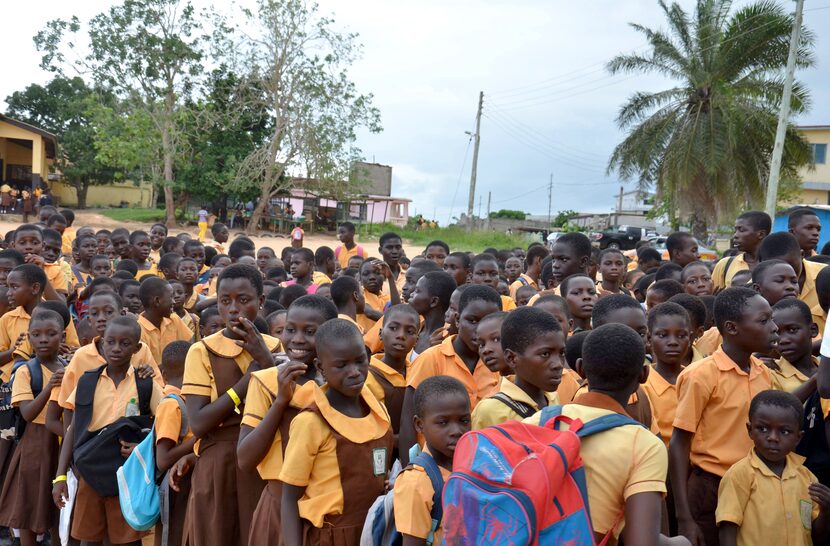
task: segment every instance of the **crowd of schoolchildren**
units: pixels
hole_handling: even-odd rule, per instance
[[[0,361],[4,404],[0,411],[0,524],[25,546],[51,539],[51,544],[332,545],[376,544],[377,534],[394,534],[401,545],[462,544],[790,545],[827,543],[830,533],[830,451],[824,427],[830,413],[830,386],[829,341],[822,343],[830,299],[830,255],[816,253],[821,225],[809,208],[791,213],[788,232],[771,233],[771,218],[762,212],[745,212],[735,222],[733,249],[712,267],[698,260],[697,242],[689,233],[672,233],[666,242],[668,260],[646,243],[630,257],[613,248],[598,252],[583,233],[564,233],[553,245],[471,254],[431,241],[420,256],[405,257],[399,234],[381,235],[375,256],[355,242],[355,225],[343,223],[336,249],[289,246],[278,254],[241,235],[230,241],[226,226],[214,222],[207,244],[157,223],[147,230],[75,228],[73,212],[44,205],[34,222],[6,232],[0,258]],[[127,523],[118,471],[151,429],[153,474],[169,492],[155,531],[139,531]],[[580,530],[563,515],[576,512],[565,486],[576,486],[590,536],[574,540]],[[507,504],[524,507],[530,526],[520,528]],[[492,453],[504,453],[507,468],[485,468]],[[519,441],[556,434],[556,445]]]

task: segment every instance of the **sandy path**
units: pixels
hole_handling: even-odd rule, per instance
[[[107,229],[111,230],[118,227],[123,227],[133,231],[142,229],[149,230],[150,225],[137,222],[123,222],[114,220],[95,212],[87,211],[75,211],[76,217],[74,227],[90,226],[95,229]],[[279,257],[281,250],[290,245],[289,237],[265,233],[251,237],[258,248],[265,246],[271,247]],[[333,232],[329,235],[318,234],[306,235],[304,239],[304,246],[314,250],[321,246],[326,245],[334,249],[339,243],[336,236]],[[21,223],[22,218],[16,215],[0,216],[0,233],[4,234],[10,230],[14,229]],[[198,236],[198,228],[194,226],[180,226],[169,231],[172,236],[180,233],[188,233],[194,238]],[[358,241],[370,255],[375,256],[379,255],[376,239],[365,242]],[[410,257],[420,254],[423,249],[409,244],[405,240],[404,247],[406,255]],[[232,229],[230,241],[238,234],[245,234],[242,230]],[[211,240],[210,230],[206,237]],[[31,215],[30,220],[35,218]]]

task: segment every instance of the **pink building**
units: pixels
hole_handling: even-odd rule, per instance
[[[334,230],[338,222],[347,221],[372,224],[389,223],[402,227],[408,222],[410,199],[375,195],[367,195],[355,196],[346,201],[339,201],[323,198],[301,189],[293,189],[288,197],[274,197],[271,204],[281,208],[289,204],[295,212],[295,217],[314,218],[316,225],[326,225]]]

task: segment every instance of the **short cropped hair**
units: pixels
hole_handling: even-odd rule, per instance
[[[22,224],[14,230],[14,240],[15,242],[22,233],[35,233],[39,234],[42,239],[42,230],[39,226],[32,224]]]
[[[591,317],[592,325],[595,329],[599,326],[605,325],[610,315],[614,312],[623,309],[636,309],[643,312],[642,306],[633,298],[627,295],[621,294],[612,294],[599,299],[593,308]]]
[[[61,214],[56,212],[48,217],[46,224],[47,226],[51,226],[56,223],[60,223],[67,224],[66,218]]]
[[[147,309],[149,308],[153,298],[159,297],[163,295],[164,291],[169,284],[166,280],[156,277],[154,277],[140,283],[139,294],[139,298],[143,306]]]
[[[681,317],[690,327],[690,317],[688,312],[680,305],[676,303],[667,301],[656,306],[649,311],[647,321],[649,332],[652,332],[654,325],[659,318],[665,316],[676,316]]]
[[[469,397],[463,384],[455,378],[448,376],[432,376],[421,382],[415,391],[414,400],[414,414],[419,417],[423,418],[428,407],[431,406],[430,402],[439,397],[454,395],[464,399],[469,403]]]
[[[39,284],[41,292],[44,290],[48,281],[45,272],[39,267],[33,264],[24,264],[16,267],[11,271],[20,275],[25,283],[29,285]]]
[[[549,313],[533,307],[521,307],[510,312],[502,323],[501,332],[501,341],[502,349],[521,353],[541,336],[551,332],[561,332],[562,328],[558,321]]]
[[[307,295],[308,291],[302,285],[296,284],[295,284],[284,287],[279,287],[271,291],[271,294],[277,293],[276,300],[282,305],[288,309],[293,303],[296,300]]]
[[[134,260],[128,259],[121,259],[116,266],[116,271],[126,271],[130,273],[134,278],[137,274],[138,270],[138,266]]]
[[[202,310],[200,314],[200,324],[204,324],[210,319],[215,316],[219,316],[219,311],[217,305],[212,305]]]
[[[72,318],[68,307],[63,302],[55,300],[48,300],[42,302],[37,305],[36,310],[48,310],[56,313],[60,316],[64,329],[68,327],[72,320]]]
[[[71,226],[74,222],[75,218],[75,216],[74,212],[70,209],[62,209],[58,212],[65,218],[67,225],[67,226]]]
[[[470,269],[471,261],[470,257],[468,253],[464,252],[456,251],[458,252],[452,252],[448,254],[448,258],[451,257],[460,259],[462,263],[463,269]]]
[[[795,309],[801,316],[805,324],[809,326],[813,324],[813,320],[811,310],[809,306],[801,300],[794,298],[785,298],[780,300],[772,307],[773,311],[781,311],[789,309]]]
[[[382,325],[385,325],[386,320],[394,314],[398,313],[402,313],[409,314],[416,319],[416,323],[420,324],[420,316],[416,310],[409,304],[401,303],[402,304],[393,305],[386,309],[383,316],[382,321]]]
[[[205,245],[198,240],[191,239],[184,242],[183,247],[183,252],[186,254],[193,249],[202,248],[204,249]]]
[[[694,238],[689,232],[672,232],[666,239],[665,246],[671,257],[676,252],[681,250],[688,240]]]
[[[585,257],[590,258],[592,253],[592,247],[590,239],[584,234],[577,232],[570,232],[562,235],[556,240],[556,244],[562,244],[568,246],[573,249],[578,258]]]
[[[38,305],[33,312],[32,316],[29,323],[29,327],[36,322],[45,321],[53,321],[59,326],[60,330],[64,330],[66,328],[66,324],[61,315],[57,312],[51,309]]]
[[[171,252],[180,244],[180,240],[176,237],[170,236],[164,239],[161,249],[164,254]]]
[[[627,326],[620,324],[606,324],[592,330],[585,339],[582,350],[582,366],[591,389],[595,389],[614,392],[633,383],[642,372],[645,359],[645,349],[643,341],[639,334]]]
[[[682,269],[681,278],[681,282],[685,282],[687,278],[687,272],[690,268],[695,267],[701,266],[706,268],[711,274],[711,271],[707,265],[701,261],[693,261],[688,264]]]
[[[542,296],[535,301],[531,306],[536,307],[549,302],[554,304],[559,307],[568,318],[570,318],[570,310],[567,302],[564,297],[552,294]]]
[[[185,359],[191,344],[190,342],[182,340],[177,340],[171,342],[166,345],[162,352],[162,363],[166,371],[169,369],[171,364],[173,364],[174,371],[183,372]]]
[[[462,293],[459,304],[459,313],[463,311],[467,306],[469,304],[475,301],[483,301],[497,305],[499,311],[503,310],[502,307],[501,297],[498,292],[489,286],[481,285],[472,285],[465,289]]]
[[[112,327],[125,327],[129,329],[136,342],[140,341],[141,335],[141,328],[135,318],[127,316],[117,316],[109,321],[105,330],[105,332]]]
[[[159,259],[158,266],[159,270],[164,269],[172,268],[175,266],[177,267],[179,262],[184,258],[180,254],[173,252],[166,253]],[[190,259],[188,260],[194,261]]]
[[[760,392],[752,398],[750,405],[748,416],[751,421],[756,414],[761,406],[771,406],[780,408],[790,410],[796,422],[799,431],[802,429],[804,410],[802,405],[798,398],[792,394],[787,392],[776,390],[766,390]]]
[[[222,269],[217,282],[217,293],[223,280],[242,279],[240,278],[248,279],[254,288],[257,295],[261,296],[264,290],[262,277],[260,271],[253,266],[241,264],[233,264]]]
[[[549,255],[549,251],[545,246],[541,245],[534,245],[529,247],[525,257],[525,263],[529,265],[534,262],[536,258],[543,260]]]
[[[149,239],[149,234],[146,232],[142,230],[136,230],[131,233],[129,237],[129,243],[133,246],[140,237],[145,237]]]
[[[752,289],[741,287],[735,287],[733,288],[727,288],[719,293],[715,298],[714,307],[714,317],[716,326],[719,332],[723,335],[726,321],[740,321],[744,310],[749,300],[756,296],[760,297],[758,293]]]
[[[255,252],[256,246],[252,240],[244,236],[242,237],[238,237],[232,241],[228,249],[228,255],[233,262],[239,259],[243,255],[248,252]]]
[[[571,335],[566,341],[565,354],[565,358],[568,365],[571,369],[575,369],[577,360],[582,358],[582,351],[585,339],[590,332],[590,330],[584,330]]]
[[[802,251],[800,245],[794,235],[788,232],[776,232],[765,237],[759,246],[758,253],[758,258],[761,262],[775,258],[781,258],[790,254]]]
[[[316,331],[315,336],[315,345],[319,348],[329,345],[336,340],[343,340],[351,338],[363,348],[363,337],[360,332],[357,325],[350,321],[338,318],[333,318],[322,323]]]
[[[219,233],[222,229],[226,229],[226,225],[223,223],[219,222],[215,222],[211,227],[211,233],[215,235]]]
[[[25,258],[22,253],[16,250],[12,249],[5,249],[0,252],[0,259],[4,259],[13,261],[17,265],[23,265],[25,262]]]
[[[668,262],[661,265],[657,270],[655,274],[655,281],[659,281],[669,279],[673,277],[675,273],[680,273],[682,277],[683,268],[679,265],[673,262]]]
[[[689,294],[683,293],[672,297],[667,301],[677,304],[685,309],[689,316],[691,322],[691,326],[696,329],[705,325],[707,317],[707,309],[704,303],[699,297]]]
[[[795,227],[802,218],[806,216],[816,216],[817,218],[817,213],[812,209],[808,207],[800,207],[791,211],[788,216],[788,227],[791,228]]]
[[[425,250],[431,247],[435,246],[443,248],[448,255],[450,253],[450,249],[448,244],[443,241],[439,240],[435,240],[430,242],[425,246]]]
[[[762,211],[747,211],[738,216],[738,220],[746,220],[752,227],[756,231],[765,231],[766,233],[770,233],[772,226],[772,222],[770,216],[766,213]]]
[[[479,263],[486,262],[492,262],[498,265],[498,261],[495,255],[487,253],[480,253],[470,260],[470,267],[473,271]]]
[[[782,259],[768,259],[757,264],[754,270],[752,270],[751,279],[753,283],[761,283],[770,269],[778,265],[790,265]]]
[[[639,262],[652,261],[662,261],[662,256],[660,252],[654,248],[649,246],[640,248],[637,252],[638,260]]]
[[[674,296],[685,292],[683,285],[676,281],[671,279],[664,279],[656,282],[649,287],[648,291],[662,294],[665,301]]]
[[[331,320],[336,318],[338,314],[336,306],[329,300],[321,296],[313,295],[303,295],[295,300],[291,305],[291,308],[301,308],[313,310],[319,313],[324,322]]]
[[[430,296],[438,298],[440,307],[445,310],[448,308],[451,296],[457,285],[452,275],[443,271],[430,271],[423,276],[424,282],[427,290]]]
[[[352,233],[356,231],[355,225],[351,222],[346,221],[348,222],[341,222],[340,227],[344,228],[348,231],[352,232]]]
[[[394,232],[385,232],[380,236],[379,241],[379,246],[384,246],[387,242],[391,240],[396,239],[402,240],[401,236]]]
[[[346,276],[340,276],[331,283],[331,297],[334,304],[339,308],[347,304],[347,303],[360,288],[360,286],[356,279]]]
[[[87,302],[91,304],[92,301],[101,298],[106,298],[110,299],[115,306],[116,310],[119,311],[124,307],[124,304],[121,296],[113,291],[99,291],[92,295],[92,296]],[[137,284],[137,281],[131,281]]]
[[[585,273],[576,273],[567,277],[561,282],[559,287],[560,293],[563,297],[566,297],[571,283],[574,280],[580,278],[586,278],[592,280],[590,276]]]

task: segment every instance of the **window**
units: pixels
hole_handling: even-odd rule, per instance
[[[813,163],[817,165],[822,164],[820,165],[826,164],[827,154],[827,144],[811,144],[812,151]]]

